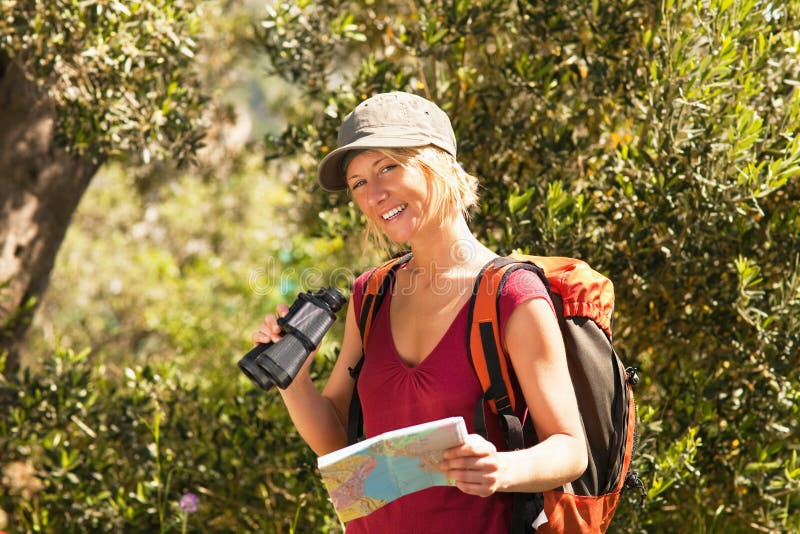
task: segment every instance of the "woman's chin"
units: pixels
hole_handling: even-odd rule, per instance
[[[381,224],[381,228],[384,234],[392,241],[396,243],[402,243],[408,241],[413,233],[413,228],[411,228],[403,214],[401,214],[395,219],[385,221]]]

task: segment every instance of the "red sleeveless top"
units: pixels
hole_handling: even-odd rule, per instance
[[[418,366],[410,367],[401,359],[392,339],[390,324],[391,291],[389,290],[372,325],[364,362],[358,383],[358,390],[363,407],[365,435],[369,437],[391,430],[452,416],[463,416],[469,432],[474,432],[473,416],[476,405],[482,394],[480,384],[469,359],[466,343],[469,301],[461,309],[438,344]],[[466,494],[454,487],[433,487],[397,499],[367,516],[348,522],[346,530],[347,534],[381,533],[479,532],[483,534],[506,534],[510,531],[511,509],[511,495],[499,493],[486,498]],[[511,274],[500,298],[500,317],[501,331],[516,306],[534,298],[543,298],[552,304],[543,284],[537,275],[524,269]],[[499,451],[506,449],[497,417],[486,416],[489,437]],[[360,317],[360,306],[368,272],[356,279],[353,290],[356,317]]]

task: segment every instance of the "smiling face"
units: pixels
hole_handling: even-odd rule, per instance
[[[357,154],[349,163],[345,170],[346,181],[354,200],[373,226],[397,243],[409,242],[414,236],[429,220],[429,198],[427,180],[421,171],[415,166],[403,164],[380,151],[368,150]]]

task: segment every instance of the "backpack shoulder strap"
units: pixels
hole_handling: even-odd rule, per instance
[[[485,415],[484,404],[488,404],[491,411],[497,415],[505,438],[507,450],[518,450],[530,445],[525,439],[535,440],[535,434],[530,418],[526,417],[523,424],[517,416],[515,409],[517,402],[500,335],[499,314],[499,296],[510,274],[519,269],[531,270],[537,274],[549,289],[547,280],[541,268],[529,262],[523,262],[510,258],[496,258],[483,267],[476,280],[469,312],[467,336],[467,345],[471,361],[484,393],[476,405],[473,419],[476,432],[488,439]],[[542,508],[541,499],[533,494],[513,493],[511,534],[521,534],[529,532],[532,518],[537,517]]]
[[[349,369],[350,374],[354,381],[353,391],[349,408],[347,435],[348,445],[356,442],[363,433],[363,414],[357,387],[357,381],[363,364],[367,339],[374,319],[397,270],[411,259],[411,253],[399,257],[393,258],[374,269],[367,279],[361,299],[361,306],[358,324],[362,342],[362,353],[361,357],[355,366]]]
[[[412,255],[410,253],[396,258],[391,259],[374,269],[366,281],[361,299],[361,303],[360,314],[358,322],[362,340],[362,347],[366,347],[366,341],[371,329],[372,322],[393,279],[396,271],[411,259]]]
[[[499,313],[499,297],[509,275],[519,269],[531,270],[541,277],[547,287],[547,280],[539,267],[529,262],[523,262],[510,258],[496,258],[487,264],[479,274],[474,287],[468,322],[467,343],[471,361],[484,391],[484,397],[493,413],[497,414],[508,413],[513,414],[517,404],[506,358],[501,356],[504,352],[500,336]]]

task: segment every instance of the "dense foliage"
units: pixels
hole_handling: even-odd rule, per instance
[[[642,440],[634,463],[649,490],[642,508],[633,496],[621,504],[613,532],[784,532],[800,530],[800,407],[800,144],[796,132],[800,119],[800,3],[750,0],[581,1],[303,1],[272,5],[258,26],[258,39],[276,75],[292,84],[293,97],[280,96],[290,123],[283,133],[268,138],[266,156],[283,164],[261,166],[259,149],[245,148],[253,156],[219,157],[225,172],[208,169],[141,190],[144,181],[113,167],[91,188],[65,244],[28,353],[32,367],[3,385],[0,427],[0,503],[12,531],[178,530],[184,519],[196,531],[334,532],[340,530],[313,468],[313,456],[297,436],[274,394],[255,390],[234,366],[259,315],[343,265],[352,274],[377,260],[375,250],[362,251],[360,215],[346,196],[321,195],[314,183],[315,162],[333,147],[340,118],[360,100],[380,90],[406,89],[432,97],[450,113],[457,131],[461,163],[482,178],[482,201],[473,218],[473,231],[500,253],[512,250],[581,257],[616,281],[616,342],[626,363],[641,368],[638,393]],[[321,380],[337,347],[331,340],[316,363]],[[198,510],[190,514],[179,505],[187,492],[199,496]],[[93,347],[91,352],[51,350],[50,346]]]
[[[0,4],[0,52],[13,59],[47,94],[56,107],[59,124],[58,133],[64,145],[80,156],[101,161],[110,156],[135,155],[146,162],[153,158],[173,158],[184,162],[196,149],[202,136],[200,131],[203,95],[193,69],[197,47],[196,36],[201,31],[203,13],[196,2],[189,0],[161,0],[137,2],[90,2],[23,0],[6,0]]]
[[[27,352],[27,369],[0,386],[0,451],[0,531],[4,527],[3,510],[9,532],[176,532],[186,524],[191,532],[315,532],[340,530],[315,470],[315,457],[294,430],[275,391],[266,394],[252,385],[235,365],[249,347],[249,336],[262,315],[303,288],[318,285],[318,277],[334,268],[313,256],[325,248],[299,237],[289,225],[278,224],[291,199],[280,181],[267,174],[283,174],[278,165],[263,170],[258,155],[235,157],[229,174],[211,179],[185,172],[139,196],[137,181],[120,166],[105,167],[91,186],[64,243],[48,294],[39,310]],[[325,342],[316,373],[325,374],[336,344]],[[191,494],[198,496],[197,511],[188,515],[180,508],[181,497]],[[92,347],[92,351],[55,349],[50,346]]]
[[[86,352],[61,351],[45,361],[39,373],[26,372],[2,390],[4,403],[10,406],[10,415],[0,420],[0,452],[3,458],[3,491],[0,508],[12,511],[11,532],[166,532],[191,527],[191,531],[232,532],[297,532],[322,530],[332,513],[323,507],[308,507],[307,502],[324,502],[324,490],[313,484],[315,462],[308,449],[290,445],[299,439],[278,404],[265,406],[261,392],[244,386],[227,396],[211,396],[201,388],[184,383],[170,366],[143,366],[125,369],[123,377],[104,378],[104,368],[94,368]],[[197,496],[196,511],[181,506],[181,496]]]

